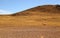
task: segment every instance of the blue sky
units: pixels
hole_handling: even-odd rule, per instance
[[[28,9],[36,6],[49,4],[60,4],[60,0],[0,0],[0,14],[5,14],[14,13]]]

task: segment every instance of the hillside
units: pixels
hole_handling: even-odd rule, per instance
[[[28,14],[33,15],[35,14],[36,15],[40,13],[41,12],[52,13],[60,13],[60,5],[42,5],[44,6],[39,6],[28,9],[24,11],[13,14],[14,15],[30,15]]]
[[[26,26],[60,26],[60,5],[41,5],[43,6],[39,6],[25,10],[21,12],[18,12],[14,14],[10,15],[0,15],[0,27],[13,27],[17,26],[15,27]]]

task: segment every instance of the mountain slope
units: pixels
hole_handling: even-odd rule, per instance
[[[24,11],[13,14],[9,15],[4,15],[0,16],[0,27],[13,27],[17,26],[15,27],[26,26],[60,26],[60,5],[45,5],[41,6],[38,6]]]
[[[42,12],[53,13],[60,13],[60,5],[45,5],[41,6],[38,6],[27,10],[20,12],[19,12],[15,14],[12,15],[29,15],[30,14],[31,15],[37,13],[35,14],[40,14],[37,12]]]

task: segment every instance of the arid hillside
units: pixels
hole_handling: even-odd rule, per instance
[[[8,15],[0,15],[0,38],[60,38],[60,5],[41,5],[43,6],[39,6],[28,9],[21,12],[18,12],[14,14]]]
[[[17,26],[15,27],[26,26],[60,26],[60,5],[41,5],[43,6],[39,6],[25,10],[25,11],[14,13],[16,14],[8,15],[0,15],[0,27],[13,27]]]

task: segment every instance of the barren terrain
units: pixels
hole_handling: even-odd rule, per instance
[[[60,38],[60,6],[58,5],[44,5],[42,6],[38,6],[24,11],[20,12],[10,15],[0,15],[0,38]]]

